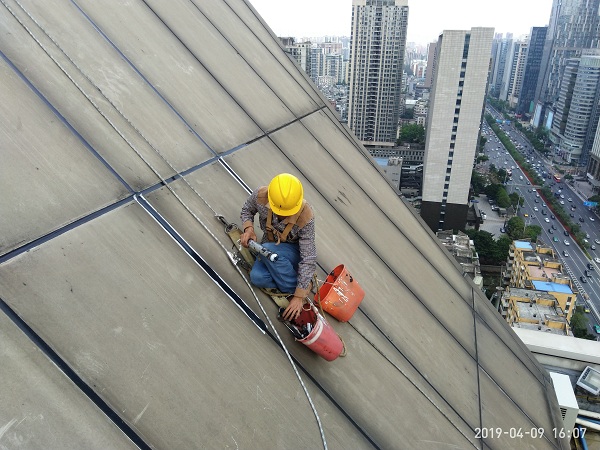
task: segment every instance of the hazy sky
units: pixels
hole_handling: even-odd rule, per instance
[[[528,34],[532,26],[544,26],[548,24],[552,4],[551,0],[408,0],[409,9],[408,32],[408,42],[427,43],[436,40],[438,35],[445,29],[468,29],[479,26],[494,27],[496,33],[512,32],[517,37],[523,34]],[[352,0],[248,0],[278,36],[290,36],[298,38],[329,35],[350,36]]]

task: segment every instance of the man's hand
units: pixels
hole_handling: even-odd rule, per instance
[[[240,241],[242,246],[247,248],[248,246],[249,241],[252,240],[256,241],[257,239],[254,229],[252,226],[248,226],[241,235],[240,237]]]
[[[301,312],[303,308],[303,299],[299,297],[295,296],[289,301],[288,306],[282,314],[282,318],[285,320],[293,320],[297,318]]]

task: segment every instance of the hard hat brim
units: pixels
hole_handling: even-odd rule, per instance
[[[297,213],[300,209],[302,205],[302,202],[300,202],[295,206],[291,209],[285,210],[281,208],[280,208],[273,203],[269,197],[269,204],[271,208],[274,213],[280,216],[292,216]]]

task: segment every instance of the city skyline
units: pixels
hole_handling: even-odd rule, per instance
[[[476,0],[456,0],[452,2],[445,0],[428,0],[427,2],[408,0],[409,12],[407,41],[425,45],[436,40],[444,30],[469,29],[473,27],[493,27],[496,33],[513,33],[515,37],[530,33],[531,27],[546,26],[549,22],[552,0],[538,0],[534,2],[524,2],[516,0],[508,0],[495,4],[490,9],[490,4]],[[314,0],[305,0],[301,2],[293,0],[248,0],[277,36],[291,36],[296,38],[326,36],[350,36],[352,0],[330,0],[326,2]],[[432,16],[431,11],[437,12]]]

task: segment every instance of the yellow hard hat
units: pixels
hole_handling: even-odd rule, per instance
[[[282,173],[273,178],[268,187],[268,198],[271,209],[276,214],[282,216],[291,216],[297,213],[300,209],[302,205],[303,195],[303,188],[299,178],[287,173]]]

